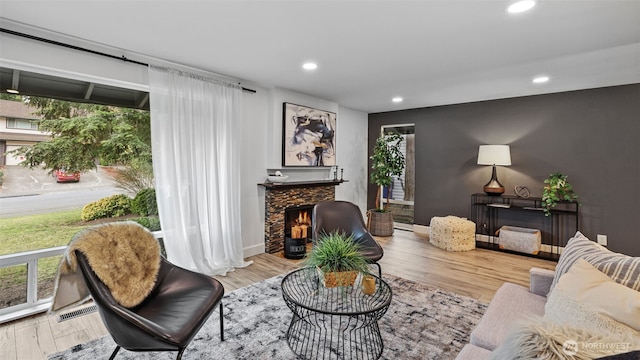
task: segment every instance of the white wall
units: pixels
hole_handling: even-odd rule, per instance
[[[247,257],[264,252],[264,188],[257,184],[265,182],[267,168],[282,168],[281,160],[283,119],[282,114],[282,102],[289,102],[337,113],[336,151],[338,165],[345,169],[344,178],[350,182],[339,185],[336,189],[336,198],[354,202],[366,211],[366,154],[367,114],[341,107],[336,103],[281,88],[262,86],[243,81],[243,86],[255,89],[255,94],[243,93],[243,110],[242,119],[245,132],[241,140],[244,145],[241,157],[241,190],[243,241],[244,255]],[[18,69],[129,88],[148,91],[147,71],[145,67],[72,50],[0,33],[2,48],[0,55],[0,65]],[[284,168],[283,172],[290,176],[291,180],[325,179],[330,177],[330,169],[302,169]],[[36,32],[32,29],[23,29],[12,26],[12,30],[20,31],[38,36],[110,53],[114,50],[93,43],[57,37],[52,34]],[[150,62],[154,59],[140,59],[137,53],[139,60]]]
[[[243,151],[241,155],[241,199],[241,214],[244,256],[247,257],[264,252],[264,218],[265,214],[264,199],[264,188],[256,185],[265,181],[267,161],[267,154],[265,150],[268,146],[269,140],[265,135],[271,126],[270,101],[271,89],[250,85],[246,85],[257,92],[253,94],[244,92],[242,97],[243,107],[243,113],[242,117],[244,133],[242,141],[247,146],[243,146]]]
[[[338,165],[345,169],[344,178],[350,181],[336,187],[336,199],[352,201],[366,212],[367,164],[367,114],[340,106],[336,103],[281,88],[264,88],[246,85],[257,90],[256,94],[243,94],[243,106],[246,112],[244,117],[249,135],[246,140],[251,145],[245,148],[242,173],[243,177],[242,211],[244,252],[246,257],[264,252],[264,237],[265,189],[257,184],[266,181],[266,169],[280,169],[285,174],[290,176],[290,180],[306,180],[325,179],[333,176],[328,168],[319,169],[309,168],[282,168],[282,158],[283,102],[289,102],[337,113],[336,149]]]
[[[359,206],[364,215],[367,209],[367,166],[368,162],[367,155],[367,134],[365,129],[368,129],[368,114],[363,112],[339,106],[339,116],[337,125],[339,133],[337,138],[338,164],[340,168],[344,168],[344,179],[350,181],[336,187],[336,199],[349,201]]]

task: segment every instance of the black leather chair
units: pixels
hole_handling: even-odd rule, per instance
[[[123,307],[115,301],[108,288],[94,273],[86,257],[79,251],[75,251],[79,267],[105,326],[117,345],[110,358],[112,360],[117,354],[121,347],[131,351],[179,351],[176,359],[180,360],[185,349],[218,304],[220,312],[220,338],[224,342],[223,323],[223,308],[221,300],[224,294],[224,289],[221,283],[211,277],[175,266],[162,257],[161,263],[156,283],[151,293],[140,305],[132,308]]]
[[[315,204],[312,215],[313,229],[313,238],[315,242],[322,233],[328,234],[336,231],[345,233],[353,236],[355,242],[361,246],[363,254],[369,263],[377,266],[380,278],[381,276],[381,268],[378,262],[383,256],[384,253],[382,248],[367,230],[362,214],[358,206],[350,202],[344,201],[326,201]]]

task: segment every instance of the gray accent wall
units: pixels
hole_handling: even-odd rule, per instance
[[[478,146],[484,144],[509,144],[511,149],[512,167],[498,167],[498,179],[506,188],[505,194],[513,195],[515,185],[528,186],[532,196],[541,197],[543,181],[550,173],[561,172],[565,174],[579,196],[580,206],[579,230],[594,241],[598,233],[608,235],[608,249],[634,256],[640,256],[640,84],[628,85],[505,99],[369,114],[368,151],[370,155],[382,125],[415,123],[416,173],[415,224],[428,225],[431,217],[451,215],[470,217],[471,193],[482,193],[482,187],[491,178],[491,167],[476,165]],[[368,208],[374,207],[375,186],[368,184]]]

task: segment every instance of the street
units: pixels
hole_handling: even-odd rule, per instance
[[[0,218],[39,214],[63,210],[78,209],[89,203],[111,195],[124,192],[125,191],[115,187],[115,183],[105,170],[101,168],[82,174],[80,182],[76,183],[56,183],[55,179],[43,170],[32,170],[16,166],[6,166],[4,170],[4,182],[0,191]]]
[[[49,192],[41,194],[7,197],[0,198],[0,218],[4,218],[47,213],[56,211],[76,209],[83,207],[89,203],[111,195],[124,192],[123,190],[112,187],[107,188],[102,188],[76,191],[62,192]]]

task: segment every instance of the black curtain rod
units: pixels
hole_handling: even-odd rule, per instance
[[[21,37],[54,45],[85,52],[127,62],[148,67],[149,64],[133,60],[127,58],[123,55],[120,57],[113,55],[85,48],[64,43],[31,35],[3,28],[0,28],[0,32],[1,32]],[[252,93],[256,93],[256,90],[251,89],[243,87],[242,86],[242,90],[248,92]]]

